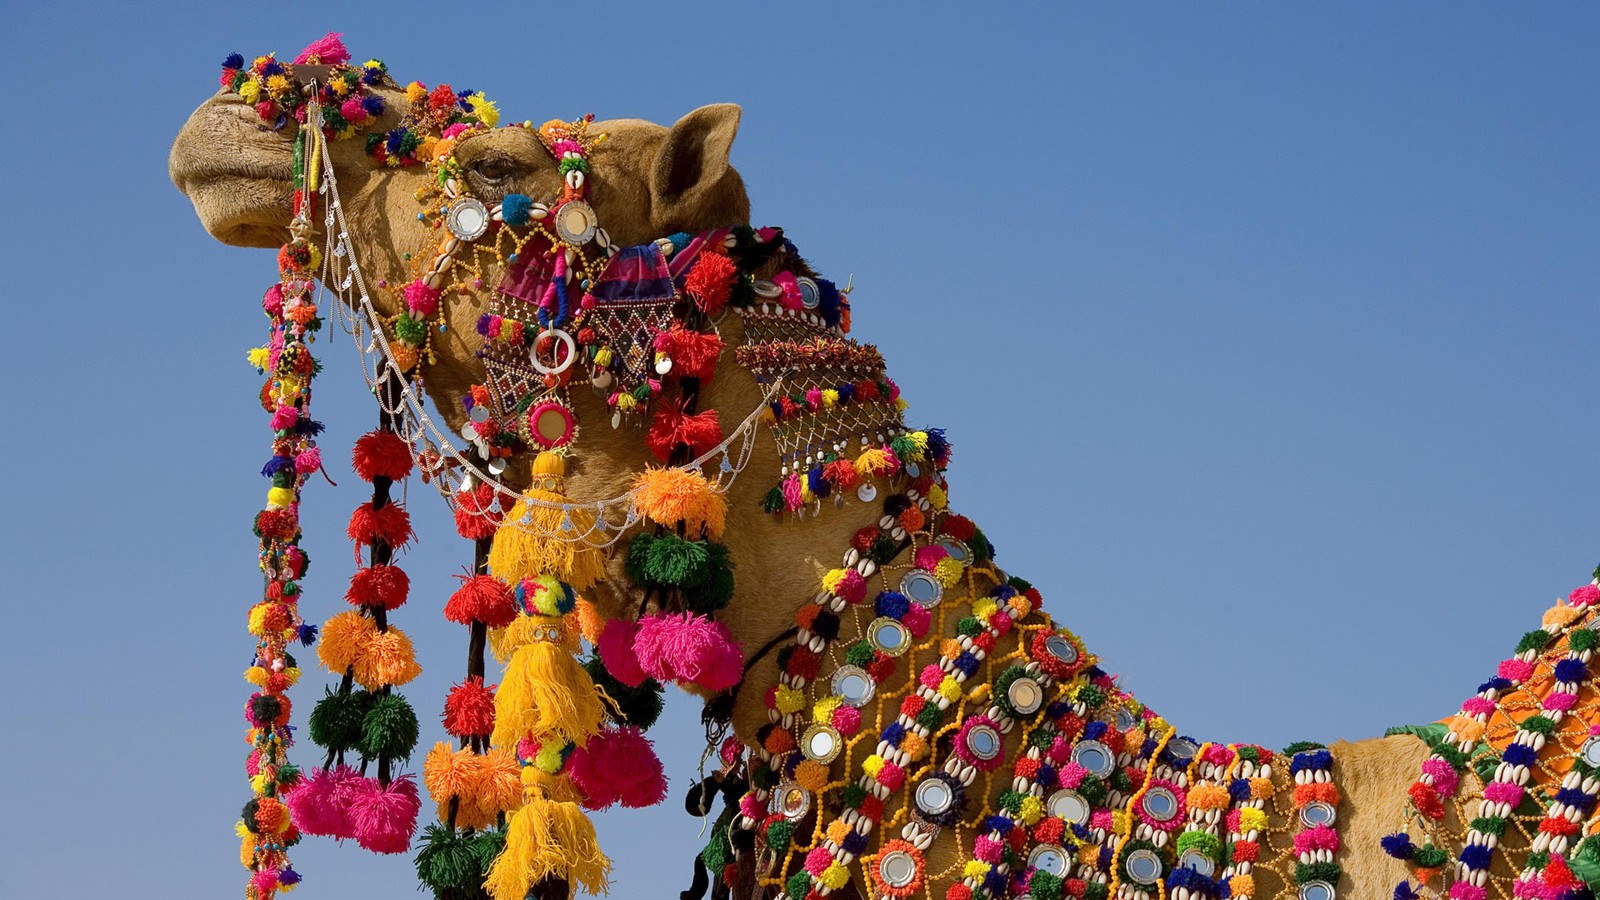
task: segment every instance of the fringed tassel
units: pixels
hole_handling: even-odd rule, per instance
[[[512,817],[508,825],[505,848],[490,870],[484,886],[494,900],[523,900],[534,886],[547,878],[562,878],[591,894],[603,894],[608,890],[610,862],[600,850],[593,825],[576,802],[552,800],[536,792]]]
[[[497,529],[489,558],[490,572],[508,585],[539,575],[554,575],[580,591],[599,581],[604,576],[604,554],[598,545],[593,510],[572,506],[564,493],[565,461],[555,452],[545,451],[538,454],[533,465],[533,482],[526,496],[542,502],[534,504],[523,498],[516,503]]]
[[[563,637],[565,630],[562,620],[543,617],[525,617],[534,631],[531,640],[517,646],[495,695],[495,725],[491,740],[494,746],[512,746],[525,735],[560,737],[563,741],[581,746],[599,729],[604,709],[593,681],[569,650],[570,642]],[[517,630],[522,624],[520,620],[507,631]]]

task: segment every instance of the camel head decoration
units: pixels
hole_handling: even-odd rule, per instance
[[[394,83],[379,62],[355,67],[331,35],[292,63],[229,58],[220,91],[193,113],[171,150],[170,173],[214,238],[241,247],[280,247],[281,280],[266,298],[274,338],[259,354],[274,434],[273,492],[259,520],[267,594],[251,611],[260,671],[250,706],[254,795],[242,821],[250,897],[263,900],[296,881],[286,852],[302,832],[352,838],[378,852],[416,851],[419,876],[439,897],[511,900],[604,890],[606,863],[579,808],[659,802],[665,783],[640,731],[659,713],[658,682],[673,681],[707,699],[708,751],[721,765],[691,788],[691,812],[719,815],[686,897],[777,898],[1158,898],[1578,897],[1600,874],[1600,846],[1589,839],[1600,784],[1599,699],[1591,678],[1595,582],[1559,602],[1459,712],[1440,723],[1354,743],[1296,745],[1283,751],[1186,737],[1118,687],[1076,637],[1044,616],[1038,591],[997,567],[982,529],[948,509],[943,432],[904,426],[902,400],[875,350],[848,338],[850,292],[821,277],[778,229],[751,229],[745,185],[728,159],[741,111],[729,103],[697,108],[668,128],[633,119],[497,126],[498,108],[473,92]],[[310,775],[286,763],[290,636],[310,637],[297,612],[299,485],[319,464],[307,412],[313,276],[331,289],[375,349],[381,427],[356,445],[354,466],[375,488],[349,529],[368,552],[316,652],[339,682],[311,714],[309,731],[328,753]],[[446,731],[420,768],[440,819],[414,841],[419,794],[401,768],[417,739],[416,717],[392,689],[416,674],[408,640],[387,619],[405,598],[391,554],[410,531],[388,487],[415,463],[442,488],[474,553],[474,572],[445,608],[473,637],[467,677],[446,699]],[[485,647],[507,662],[496,690],[485,670]],[[581,640],[597,649],[580,668]]]

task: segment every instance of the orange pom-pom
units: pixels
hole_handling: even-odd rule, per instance
[[[670,526],[680,521],[684,522],[691,534],[696,534],[703,528],[710,539],[719,538],[724,529],[727,504],[724,494],[700,472],[673,468],[649,468],[636,477],[633,487],[633,504],[635,511],[657,523]]]
[[[318,657],[324,667],[335,673],[342,673],[357,661],[376,631],[376,625],[368,618],[355,611],[349,611],[333,616],[324,624],[317,646]]]
[[[422,670],[416,662],[412,643],[402,630],[392,627],[385,631],[372,633],[354,663],[353,671],[354,679],[369,691],[388,685],[403,685],[414,679]]]

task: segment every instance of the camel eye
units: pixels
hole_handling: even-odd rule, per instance
[[[516,173],[517,167],[511,160],[498,157],[490,157],[473,162],[468,168],[473,174],[489,182],[500,182]]]

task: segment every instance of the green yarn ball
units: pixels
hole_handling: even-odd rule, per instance
[[[359,750],[365,759],[404,759],[414,748],[419,738],[419,726],[415,713],[402,695],[390,694],[377,698],[363,720]]]
[[[427,825],[422,836],[422,845],[414,861],[419,881],[441,896],[447,893],[466,894],[482,885],[481,861],[474,851],[475,836],[459,833],[439,822]]]
[[[314,707],[308,722],[310,736],[315,743],[333,753],[343,753],[360,745],[364,719],[372,704],[373,696],[364,690],[356,690],[346,693],[334,693],[331,688],[325,688],[325,695]]]
[[[631,687],[616,679],[605,667],[599,656],[595,654],[584,661],[583,666],[597,686],[616,702],[617,710],[610,717],[620,724],[634,726],[644,730],[650,728],[658,719],[663,709],[662,686],[653,679],[647,679],[637,687]]]

